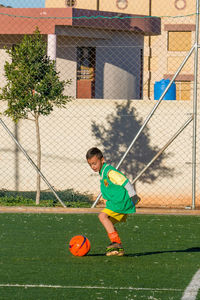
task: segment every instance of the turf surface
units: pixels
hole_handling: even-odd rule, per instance
[[[104,252],[109,242],[105,232],[99,222],[96,214],[11,214],[0,214],[0,299],[40,300],[49,299],[120,299],[141,299],[164,300],[181,299],[183,293],[195,273],[200,267],[200,239],[199,235],[200,221],[200,216],[169,216],[147,215],[134,215],[129,217],[126,223],[117,225],[126,253],[125,257],[105,257]],[[88,255],[84,257],[73,257],[68,250],[68,244],[71,237],[78,234],[82,234],[88,237],[92,246]],[[196,299],[200,299],[199,293]]]

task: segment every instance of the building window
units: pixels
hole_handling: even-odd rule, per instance
[[[117,0],[116,3],[117,8],[120,9],[126,9],[128,6],[128,0]]]
[[[92,80],[94,77],[95,59],[95,48],[93,47],[78,47],[77,50],[77,79],[82,80],[86,79],[88,80]]]
[[[94,47],[78,47],[77,50],[77,98],[94,98],[95,96],[95,74],[96,54],[96,48]]]
[[[192,93],[191,89],[192,89],[191,85],[192,85],[190,81],[176,81],[176,100],[191,100],[191,91]]]
[[[66,0],[65,3],[67,7],[75,7],[76,5],[76,0]]]
[[[168,31],[168,51],[189,51],[191,48],[192,36],[192,32],[190,31]]]

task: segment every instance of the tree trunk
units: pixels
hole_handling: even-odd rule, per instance
[[[36,131],[37,150],[37,166],[40,171],[41,168],[41,149],[40,136],[39,121],[39,117],[36,113],[35,117]],[[39,173],[37,173],[37,179],[36,196],[36,205],[39,205],[40,201],[40,196],[41,182],[41,178]]]

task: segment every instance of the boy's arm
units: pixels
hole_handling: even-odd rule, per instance
[[[134,189],[132,184],[131,184],[129,180],[126,185],[124,187],[127,191],[129,195],[130,199],[131,198],[136,195],[136,193]]]
[[[109,179],[115,184],[124,186],[124,187],[127,191],[129,196],[132,200],[135,206],[140,200],[140,198],[141,197],[137,196],[136,192],[133,187],[133,186],[130,182],[125,176],[118,172],[114,170],[110,170],[108,174]]]
[[[137,203],[141,200],[140,198],[136,193],[134,189],[132,184],[131,184],[129,180],[128,182],[124,187],[128,192],[130,198],[131,198],[134,205],[139,204]]]
[[[136,196],[136,193],[133,187],[133,186],[127,178],[122,174],[114,170],[110,170],[108,174],[108,178],[112,181],[111,182],[117,185],[121,185],[122,186],[126,189],[128,193],[130,198],[134,196],[135,194]]]
[[[127,184],[125,183],[128,182],[128,179],[122,174],[114,170],[110,170],[107,175],[111,182],[117,185],[123,186]]]

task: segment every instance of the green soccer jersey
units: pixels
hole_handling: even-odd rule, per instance
[[[133,213],[136,211],[133,203],[131,199],[128,194],[127,190],[123,187],[128,183],[128,180],[122,173],[117,170],[112,166],[104,163],[101,170],[100,171],[100,183],[101,191],[103,198],[108,201],[106,201],[106,208],[118,213],[122,213],[126,214]],[[123,176],[124,179],[121,184],[117,184],[112,181],[111,180],[109,176],[109,172],[113,172],[113,171]]]

